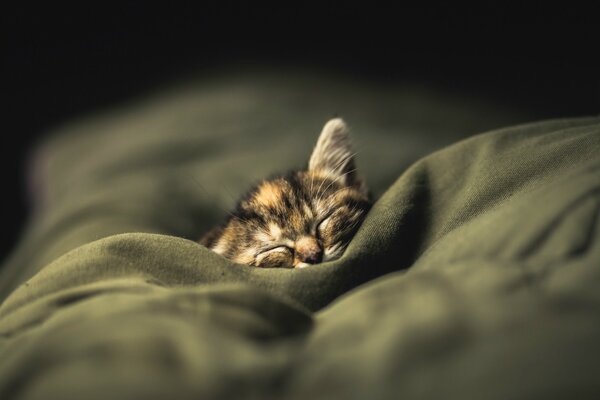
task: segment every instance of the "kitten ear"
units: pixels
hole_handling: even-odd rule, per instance
[[[354,154],[352,150],[349,134],[347,126],[343,120],[339,118],[335,118],[328,121],[323,128],[309,161],[309,171],[322,171],[330,175],[335,178],[341,178],[343,183],[350,185],[355,185],[362,186],[355,170]]]

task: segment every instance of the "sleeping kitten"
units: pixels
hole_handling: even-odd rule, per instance
[[[286,175],[263,181],[242,198],[234,211],[223,225],[216,227],[201,238],[200,243],[235,262],[258,267],[278,267],[299,268],[339,258],[365,217],[370,207],[367,189],[363,181],[356,172],[347,127],[341,119],[331,119],[323,128],[309,161],[307,170],[292,171]]]

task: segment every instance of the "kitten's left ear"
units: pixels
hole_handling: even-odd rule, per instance
[[[335,179],[339,178],[341,182],[350,186],[354,186],[366,192],[364,185],[357,173],[355,168],[354,153],[353,153],[347,126],[343,120],[339,118],[335,118],[328,121],[323,128],[309,161],[309,171],[322,171],[329,175]]]

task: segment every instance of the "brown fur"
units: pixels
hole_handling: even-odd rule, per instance
[[[236,262],[259,267],[302,267],[339,258],[363,220],[370,206],[365,185],[355,170],[346,126],[341,119],[333,119],[325,125],[310,160],[308,170],[294,171],[286,175],[263,181],[248,193],[238,204],[236,209],[225,223],[208,232],[199,242],[216,252]]]

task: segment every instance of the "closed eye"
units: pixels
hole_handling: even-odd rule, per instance
[[[323,230],[323,229],[331,219],[333,212],[331,212],[317,223],[316,228],[316,232],[315,232],[318,239],[321,239],[321,230]]]
[[[264,250],[264,251],[260,253],[255,256],[255,265],[261,267],[291,267],[293,264],[293,259],[294,255],[292,250],[288,247],[283,245],[279,245],[277,246],[273,246]]]
[[[322,225],[328,223],[331,218],[331,214],[329,214],[329,215],[321,220],[317,225],[317,229],[319,229]]]
[[[325,222],[331,218],[332,216],[337,210],[334,210],[329,212],[319,220],[318,221],[316,225],[315,225],[317,229]]]
[[[261,250],[257,253],[257,255],[264,254],[271,252],[282,252],[287,251],[291,253],[294,251],[289,247],[284,245],[274,245]]]

